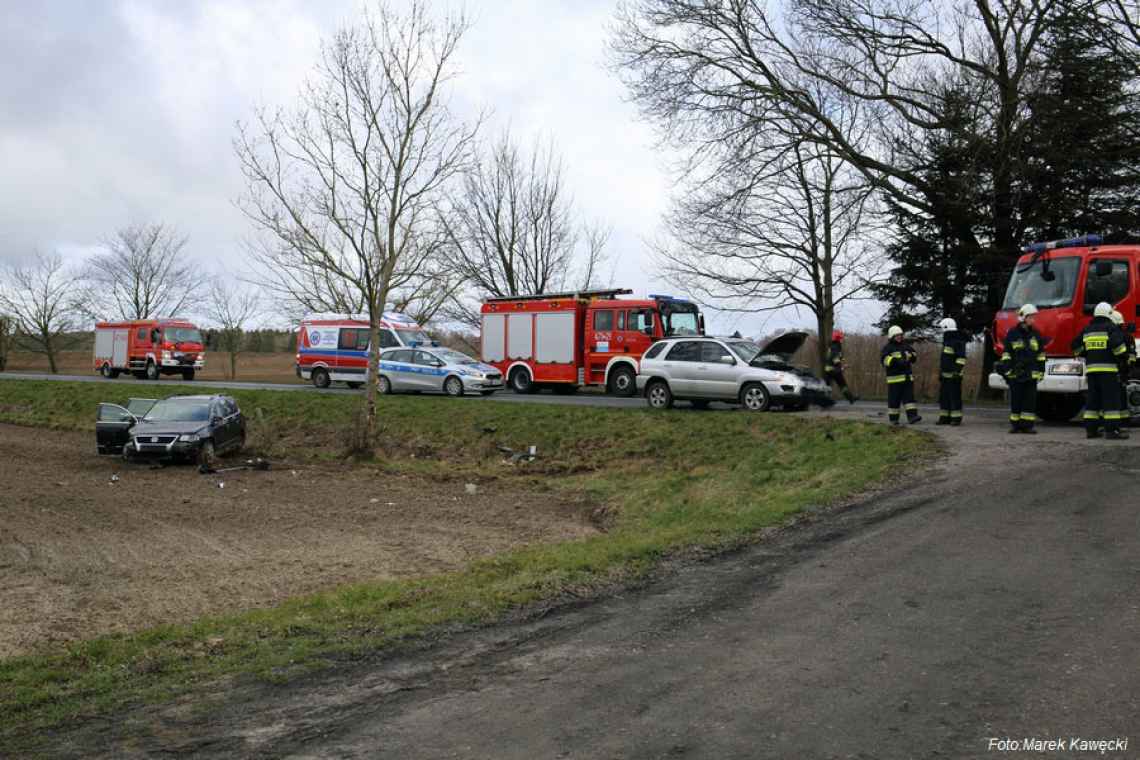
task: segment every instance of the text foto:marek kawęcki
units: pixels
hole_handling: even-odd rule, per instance
[[[1097,739],[1087,739],[1080,737],[1056,738],[1045,739],[1037,738],[1002,738],[990,737],[986,748],[990,751],[1011,752],[1095,752],[1103,755],[1109,753],[1126,752],[1128,748],[1129,738]]]

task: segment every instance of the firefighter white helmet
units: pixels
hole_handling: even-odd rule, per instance
[[[944,331],[953,331],[957,330],[956,320],[947,317],[941,320],[939,324],[940,329]]]
[[[1112,315],[1111,313],[1110,318],[1114,324],[1119,325],[1123,325],[1124,319],[1122,313],[1117,310],[1113,310]]]
[[[894,338],[894,337],[903,335],[903,330],[900,326],[896,325],[891,325],[888,330],[887,334],[889,338]]]
[[[1024,305],[1019,309],[1018,314],[1019,318],[1023,320],[1029,316],[1034,315],[1038,312],[1036,306],[1030,303]]]
[[[1094,309],[1094,317],[1100,317],[1111,318],[1113,307],[1108,302],[1099,302]]]

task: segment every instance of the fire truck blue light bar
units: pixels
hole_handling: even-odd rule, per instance
[[[1043,242],[1036,242],[1026,246],[1022,249],[1024,253],[1040,253],[1051,250],[1076,247],[1096,246],[1101,244],[1103,240],[1102,235],[1090,234],[1081,237]]]

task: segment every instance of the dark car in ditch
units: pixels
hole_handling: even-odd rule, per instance
[[[161,400],[147,399],[131,399],[125,407],[110,403],[99,403],[96,425],[97,449],[99,454],[111,455],[120,454],[126,459],[188,460],[209,466],[219,454],[239,450],[245,445],[246,433],[245,419],[233,398],[221,395],[196,395],[192,396],[176,396]]]

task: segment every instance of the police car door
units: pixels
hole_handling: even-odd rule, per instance
[[[416,377],[412,360],[412,349],[393,350],[386,354],[384,360],[387,365],[386,371],[394,391],[407,391],[419,389],[415,382]]]
[[[418,389],[428,391],[441,391],[445,374],[442,370],[442,362],[428,351],[416,350],[413,358],[420,384]]]

